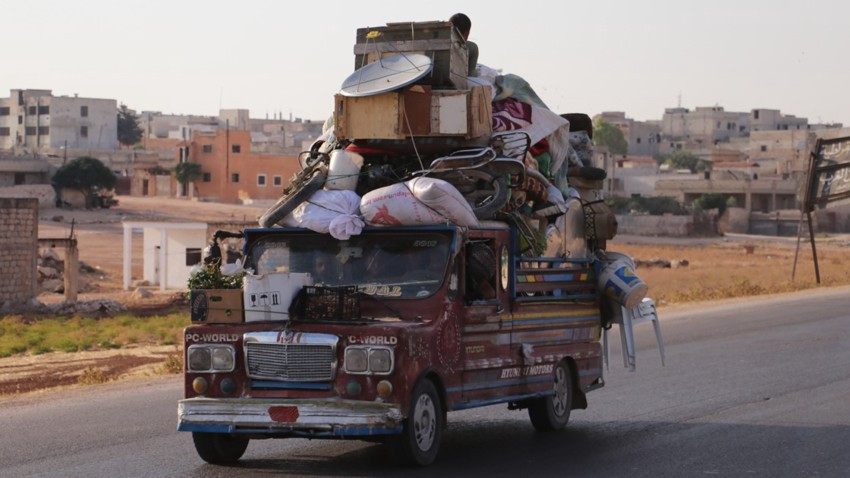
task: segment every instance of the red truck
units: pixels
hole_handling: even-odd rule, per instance
[[[191,432],[199,457],[210,463],[232,463],[241,457],[251,439],[299,437],[384,439],[398,447],[398,454],[412,464],[427,465],[436,459],[447,420],[446,412],[503,403],[512,409],[527,409],[534,428],[554,431],[566,427],[572,409],[587,408],[586,393],[604,385],[600,339],[603,324],[593,260],[519,256],[521,231],[503,222],[483,221],[479,227],[429,226],[371,227],[343,242],[302,228],[260,228],[244,230],[245,265],[259,275],[311,273],[314,285],[302,287],[286,313],[247,320],[238,307],[225,323],[202,323],[185,329],[185,398],[179,402],[178,430]],[[262,294],[265,301],[280,300],[275,294]]]

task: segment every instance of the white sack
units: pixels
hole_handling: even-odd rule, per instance
[[[329,231],[331,236],[338,240],[347,240],[352,236],[361,234],[362,230],[365,225],[365,223],[359,216],[346,214],[347,215],[340,215],[331,220],[329,227]]]
[[[355,192],[347,190],[317,190],[308,200],[301,204],[282,220],[282,225],[292,227],[304,227],[320,233],[328,233],[332,220],[339,216],[356,214],[360,204],[360,198]]]
[[[361,213],[368,224],[388,226],[395,225],[434,225],[448,222],[461,226],[474,226],[479,223],[469,204],[455,187],[443,180],[425,177],[419,177],[403,183],[399,183],[372,191],[363,196],[360,206]]]

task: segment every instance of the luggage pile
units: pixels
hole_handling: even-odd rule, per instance
[[[525,80],[515,75],[504,75],[479,63],[476,77],[467,75],[467,53],[465,41],[450,22],[397,23],[358,30],[355,48],[355,69],[335,97],[335,113],[325,124],[323,136],[300,158],[303,169],[292,180],[280,200],[260,218],[260,226],[305,227],[343,240],[360,233],[365,226],[386,226],[450,224],[470,228],[490,219],[510,223],[519,230],[522,253],[528,256],[587,258],[604,249],[617,232],[615,216],[602,201],[601,190],[606,171],[592,166],[593,147],[591,118],[583,114],[557,114],[548,109]]]

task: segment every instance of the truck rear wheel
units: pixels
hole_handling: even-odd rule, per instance
[[[213,464],[230,464],[234,463],[240,459],[244,453],[249,443],[249,439],[222,433],[211,433],[193,432],[192,434],[195,447],[198,454],[204,461]]]
[[[552,396],[539,398],[530,403],[528,409],[529,416],[533,426],[540,431],[551,431],[564,429],[569,420],[573,399],[573,385],[568,364],[562,360],[555,368],[553,384],[554,392]]]
[[[429,465],[436,459],[440,446],[444,417],[441,402],[434,384],[429,379],[424,379],[417,384],[413,391],[410,409],[408,416],[404,423],[402,435],[397,437],[403,460],[409,464],[421,466]]]

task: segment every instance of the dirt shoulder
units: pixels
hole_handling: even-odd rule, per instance
[[[145,345],[139,345],[120,349],[69,353],[55,352],[39,355],[19,355],[0,359],[0,399],[55,390],[61,388],[73,387],[131,379],[160,376],[175,373],[175,369],[166,365],[169,361],[169,357],[182,354],[177,346]]]

